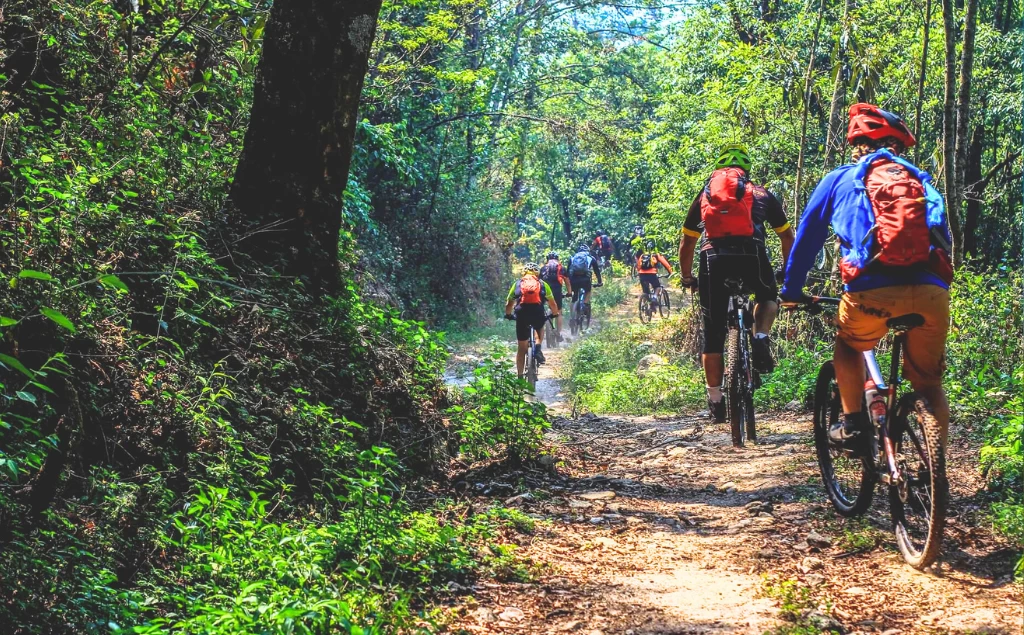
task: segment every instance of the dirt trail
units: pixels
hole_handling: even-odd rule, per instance
[[[570,420],[556,377],[563,352],[550,351],[537,393],[557,414],[548,440],[558,464],[548,471],[538,468],[480,478],[530,493],[501,499],[538,519],[536,531],[521,544],[518,552],[537,567],[531,583],[485,581],[475,586],[451,631],[473,633],[583,633],[588,634],[757,633],[792,625],[780,614],[781,601],[764,593],[788,579],[811,591],[801,613],[814,624],[840,628],[847,633],[995,633],[1024,634],[1021,589],[1011,582],[1012,552],[983,527],[976,451],[962,444],[950,458],[954,497],[943,562],[937,573],[919,573],[903,564],[892,542],[884,501],[878,501],[865,522],[842,521],[827,508],[811,446],[809,414],[759,415],[760,444],[734,450],[725,427],[706,425],[702,413],[668,418],[585,416]]]

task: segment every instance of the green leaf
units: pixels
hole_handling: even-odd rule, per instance
[[[27,278],[45,281],[52,281],[53,277],[47,273],[29,269],[24,269],[19,272],[18,277],[21,278]]]
[[[31,381],[30,384],[42,390],[51,394],[56,394],[51,388],[45,385],[35,381]]]
[[[73,323],[65,316],[60,312],[52,308],[42,307],[40,310],[41,314],[52,320],[52,321],[73,333],[77,332],[77,330]]]
[[[30,393],[23,391],[16,391],[15,395],[20,399],[24,401],[32,403],[33,405],[37,405],[37,400],[35,396]]]
[[[127,286],[116,276],[112,274],[108,274],[99,278],[99,282],[105,286],[119,291],[128,292],[129,290]]]
[[[0,353],[0,362],[8,366],[17,370],[28,377],[30,380],[34,379],[35,375],[17,359],[8,355]]]
[[[0,327],[12,326],[17,324],[19,322],[12,318],[0,316]]]
[[[42,163],[52,163],[54,160],[52,156],[48,155],[41,155],[40,159]]]
[[[92,176],[89,179],[89,183],[92,184],[97,184],[99,181],[98,177]]]

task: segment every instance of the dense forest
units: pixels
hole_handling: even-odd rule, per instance
[[[483,458],[518,466],[536,460],[547,420],[498,358],[481,367],[482,382],[466,394],[451,394],[441,380],[449,350],[443,332],[464,331],[499,318],[515,263],[570,249],[605,229],[622,246],[638,222],[672,254],[684,217],[720,146],[741,140],[752,150],[754,177],[777,195],[795,224],[816,181],[849,158],[845,134],[848,105],[869,100],[903,116],[920,140],[911,157],[931,173],[947,198],[957,266],[947,380],[956,424],[980,440],[989,524],[1024,548],[1024,281],[1023,8],[1017,0],[765,0],[713,2],[570,0],[107,0],[0,0],[0,457],[0,621],[10,633],[370,633],[433,628],[436,600],[478,574],[507,575],[518,566],[508,542],[531,520],[499,505],[482,509],[459,499],[452,477]],[[815,289],[836,290],[827,265],[814,280]]]

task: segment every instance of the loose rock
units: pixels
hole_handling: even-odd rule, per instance
[[[816,571],[824,568],[824,563],[821,559],[814,557],[806,557],[801,561],[800,569],[802,573],[808,573],[812,571]]]
[[[806,537],[806,542],[810,545],[815,547],[824,548],[832,547],[832,540],[814,531],[811,531]]]
[[[579,498],[589,501],[602,500],[609,500],[616,497],[616,492],[609,490],[604,491],[588,492],[579,495]]]

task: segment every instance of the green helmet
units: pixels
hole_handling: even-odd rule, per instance
[[[715,163],[715,169],[730,167],[738,167],[749,172],[751,167],[751,160],[748,152],[745,146],[741,144],[729,144],[722,149]]]

